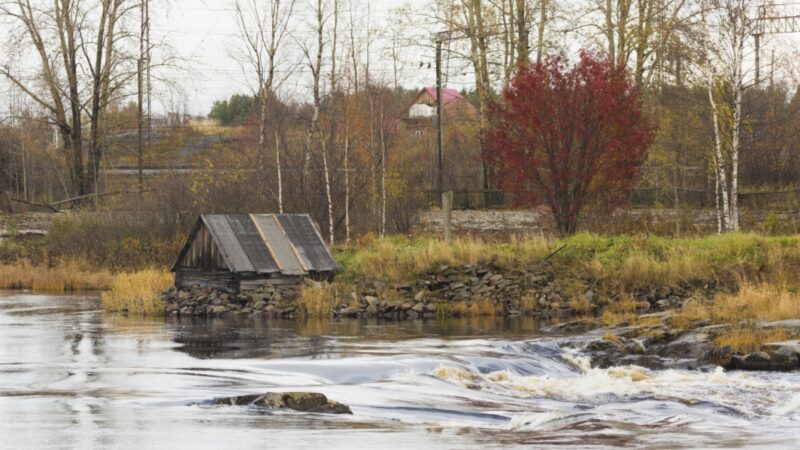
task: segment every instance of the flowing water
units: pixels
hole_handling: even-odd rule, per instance
[[[563,346],[564,342],[581,338],[540,334],[533,319],[397,323],[344,322],[306,323],[271,321],[147,321],[103,314],[95,297],[0,294],[0,448],[214,448],[411,449],[566,448],[796,448],[800,447],[800,374],[679,371],[650,371],[633,366],[591,370],[584,358]],[[282,390],[317,391],[352,407],[353,416],[341,416],[263,411],[247,407],[212,407],[195,404],[218,397]]]

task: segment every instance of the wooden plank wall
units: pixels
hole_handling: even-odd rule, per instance
[[[233,292],[239,291],[239,284],[237,275],[227,271],[215,272],[204,270],[188,269],[178,268],[175,273],[175,284],[178,289],[190,289],[195,286],[199,286],[203,288],[210,288]]]
[[[214,270],[223,270],[227,269],[225,262],[221,255],[217,246],[214,242],[205,226],[201,226],[187,253],[179,266],[190,268],[202,268]]]

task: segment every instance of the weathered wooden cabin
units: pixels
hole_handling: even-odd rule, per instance
[[[197,286],[235,292],[253,290],[265,284],[296,284],[306,277],[321,280],[330,280],[338,268],[315,223],[308,214],[252,214],[248,215],[203,215],[199,217],[171,270],[175,273],[175,286],[181,290]]]

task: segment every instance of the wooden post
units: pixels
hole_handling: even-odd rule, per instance
[[[14,206],[12,200],[11,193],[5,190],[2,194],[2,198],[3,202],[0,203],[0,206],[5,206],[5,208],[0,208],[0,210],[5,209],[10,214],[14,214]]]
[[[444,241],[448,244],[451,240],[452,217],[453,201],[453,191],[449,191],[442,193],[442,207],[443,219]]]

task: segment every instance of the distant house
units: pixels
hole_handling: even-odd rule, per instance
[[[423,134],[428,129],[432,129],[435,125],[437,98],[437,89],[433,87],[424,87],[417,94],[405,112],[404,119],[407,128],[419,134]],[[442,88],[442,106],[443,116],[448,120],[477,120],[478,114],[477,108],[473,105],[457,90],[449,88]]]
[[[248,215],[202,215],[198,219],[172,268],[175,275],[175,284],[178,289],[187,289],[197,286],[235,292],[253,290],[265,284],[285,285],[298,283],[305,277],[321,280],[331,279],[338,268],[315,223],[307,214],[252,214]]]
[[[456,190],[476,190],[482,188],[483,172],[480,142],[478,138],[478,109],[461,93],[454,89],[442,88],[443,135],[443,180],[446,188]],[[436,132],[436,108],[437,90],[433,87],[425,87],[416,93],[404,111],[399,115],[401,124],[397,138],[397,145],[404,150],[394,156],[397,165],[404,168],[408,185],[421,188],[434,189],[438,175],[438,158]]]

